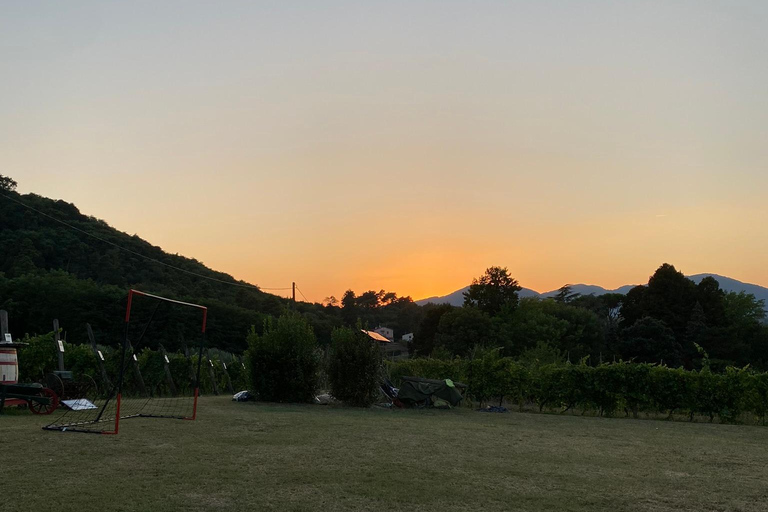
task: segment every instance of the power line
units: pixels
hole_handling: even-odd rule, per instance
[[[261,290],[287,290],[291,289],[290,287],[280,288],[273,288],[261,287],[249,284],[244,284],[226,281],[201,274],[172,265],[153,258],[124,247],[79,228],[28,205],[4,193],[0,193],[3,197],[43,216],[88,236],[126,252],[172,269],[200,278],[231,286]]]
[[[303,293],[297,285],[296,288],[304,299],[304,301],[309,303],[310,302]]]

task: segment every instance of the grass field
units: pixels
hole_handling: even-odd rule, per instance
[[[465,409],[448,411],[359,410],[318,406],[235,403],[224,397],[202,399],[198,421],[134,419],[122,422],[119,437],[41,431],[44,419],[24,413],[0,416],[0,511],[117,511],[232,510],[361,510],[446,511],[462,510],[587,511],[768,511],[768,428],[520,413],[486,414]]]

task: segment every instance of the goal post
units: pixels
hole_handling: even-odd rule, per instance
[[[63,401],[64,412],[57,420],[42,429],[49,430],[115,435],[119,433],[121,420],[135,417],[154,418],[167,418],[187,420],[195,420],[197,415],[201,370],[207,320],[207,306],[172,299],[138,290],[131,289],[128,293],[124,324],[124,334],[120,349],[117,377],[112,387],[100,396],[85,396]],[[200,341],[190,396],[178,396],[175,386],[171,396],[163,396],[153,388],[147,392],[140,374],[137,352],[161,304],[196,309],[201,312]],[[136,301],[142,298],[148,299],[156,303],[135,344],[130,339],[131,319]],[[132,365],[146,396],[129,392],[129,396],[124,396],[127,373]],[[188,369],[192,371],[193,358],[188,358]],[[168,357],[163,355],[167,364]]]
[[[196,419],[197,406],[199,394],[199,387],[201,367],[207,321],[207,307],[200,305],[181,301],[152,294],[137,290],[131,289],[129,292],[127,301],[125,323],[126,327],[123,343],[123,359],[127,351],[128,335],[133,298],[134,295],[141,296],[156,300],[198,309],[202,311],[201,336],[201,340],[198,351],[197,365],[195,374],[194,399],[191,416],[179,418],[179,419],[192,420]],[[124,377],[125,366],[124,361],[121,365],[121,374],[119,379],[121,383]],[[151,417],[154,415],[148,414],[144,414],[145,417]]]

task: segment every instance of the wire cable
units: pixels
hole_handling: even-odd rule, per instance
[[[178,267],[161,261],[124,247],[116,243],[109,241],[41,211],[18,200],[4,193],[0,193],[3,197],[43,216],[88,236],[126,252],[144,259],[193,276],[231,286],[261,290],[289,290],[291,287],[279,288],[271,288],[222,280]]]
[[[309,303],[310,302],[299,288],[297,285],[296,288],[304,299],[305,301]]]

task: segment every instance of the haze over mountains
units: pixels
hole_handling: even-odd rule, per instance
[[[686,276],[697,284],[703,279],[711,276],[719,282],[721,289],[727,292],[743,292],[752,294],[759,300],[763,300],[768,306],[768,288],[753,284],[746,283],[727,277],[709,273]],[[587,295],[593,294],[597,296],[609,293],[618,293],[625,294],[636,285],[625,285],[612,291],[596,285],[576,284],[571,286],[572,292]],[[469,285],[447,295],[430,297],[415,302],[420,305],[429,303],[446,303],[455,306],[461,306],[464,300],[463,293],[468,290]],[[558,289],[542,293],[524,287],[519,293],[520,298],[531,297],[549,298],[557,295]]]

